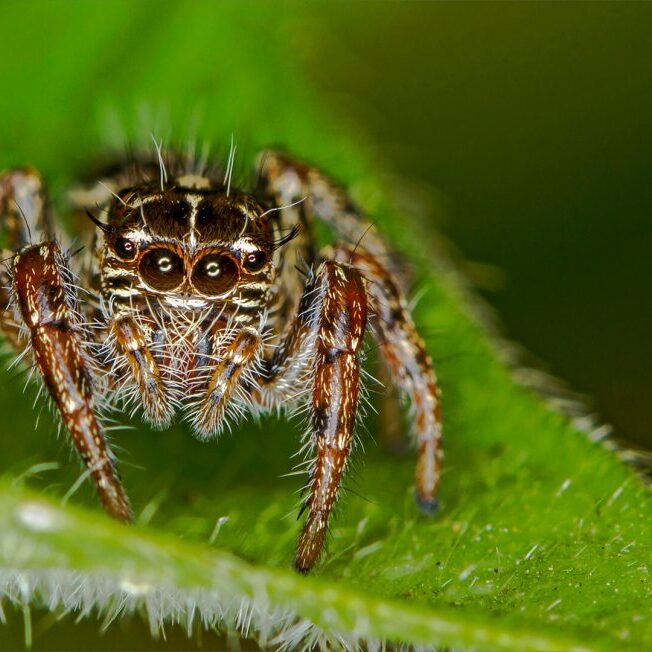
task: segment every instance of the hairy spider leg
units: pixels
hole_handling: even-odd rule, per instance
[[[259,155],[264,176],[268,185],[283,185],[285,189],[284,204],[303,199],[303,211],[308,215],[313,215],[333,229],[337,240],[355,246],[362,246],[384,264],[394,276],[402,291],[406,291],[409,284],[409,277],[407,266],[387,243],[375,226],[355,205],[346,190],[317,168],[298,160],[283,152],[277,152],[268,150]]]
[[[379,343],[383,358],[393,375],[394,382],[410,399],[413,410],[413,429],[416,436],[418,451],[416,474],[416,497],[419,507],[427,514],[434,513],[438,507],[437,496],[441,473],[442,457],[442,427],[440,394],[432,361],[410,315],[405,299],[389,271],[371,254],[363,248],[353,249],[346,245],[335,245],[333,252],[334,259],[353,266],[361,272],[367,281],[370,310],[374,327],[373,332]]]
[[[95,482],[102,504],[109,513],[120,520],[130,520],[129,503],[115,472],[112,456],[94,412],[91,375],[76,333],[80,328],[67,296],[75,291],[65,279],[71,276],[58,244],[53,241],[53,232],[43,180],[37,171],[30,167],[8,171],[0,176],[0,222],[3,232],[3,259],[8,261],[8,268],[2,271],[0,329],[18,353],[27,351],[41,372],[44,382],[58,409],[78,451]]]
[[[39,238],[52,239],[51,217],[48,211],[44,185],[40,174],[34,169],[30,167],[25,168],[10,170],[0,175],[0,216],[2,214],[3,228],[6,232],[6,247],[13,250],[26,245]]]
[[[295,565],[299,571],[307,571],[313,566],[323,546],[329,514],[333,508],[352,445],[359,393],[360,373],[359,354],[361,350],[367,323],[367,299],[364,281],[357,270],[328,260],[317,277],[317,282],[323,286],[322,299],[318,312],[318,330],[315,352],[311,418],[314,443],[317,449],[317,457],[312,472],[310,495],[307,502],[308,517],[298,543]]]
[[[53,238],[49,213],[47,209],[44,185],[41,177],[35,169],[28,167],[0,173],[0,231],[2,235],[1,250],[3,265],[0,271],[0,330],[17,353],[22,353],[26,347],[26,342],[21,336],[21,326],[15,319],[15,313],[11,301],[11,275],[8,267],[15,252],[32,243]]]
[[[93,381],[78,335],[81,330],[77,314],[71,306],[74,290],[66,279],[70,276],[67,264],[58,244],[54,240],[22,249],[15,255],[12,267],[13,287],[20,314],[28,331],[32,353],[48,390],[82,460],[94,481],[101,501],[106,511],[120,521],[131,521],[131,512],[128,500],[116,472],[112,455],[94,410]]]
[[[262,389],[274,391],[274,385],[283,384],[285,391],[304,382],[303,376],[286,377],[292,368],[307,363],[311,371],[312,383],[310,394],[310,445],[315,454],[311,464],[307,498],[304,506],[308,515],[297,545],[295,567],[301,572],[308,572],[316,562],[324,546],[329,517],[335,504],[352,447],[359,395],[360,371],[359,354],[361,350],[367,323],[367,303],[365,283],[358,271],[348,265],[326,260],[307,284],[300,305],[299,314],[293,321],[286,337],[272,360],[268,361],[268,376],[261,380]]]
[[[302,294],[306,279],[301,272],[310,270],[317,260],[316,242],[309,199],[303,193],[304,187],[295,170],[287,166],[282,167],[276,156],[270,152],[263,152],[259,157],[259,190],[273,206],[268,212],[276,223],[281,238],[293,234],[292,239],[277,250],[276,304],[271,312],[271,325],[277,333],[288,332],[288,323],[295,314]]]

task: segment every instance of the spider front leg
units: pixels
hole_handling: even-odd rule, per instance
[[[347,464],[352,444],[358,404],[360,367],[358,356],[362,346],[367,322],[367,300],[365,284],[360,274],[353,268],[327,260],[317,278],[321,303],[317,313],[315,349],[313,367],[314,378],[311,401],[311,420],[312,438],[317,454],[311,471],[310,492],[306,505],[308,516],[298,542],[295,566],[302,573],[311,569],[323,548],[329,516],[336,501],[342,477]]]
[[[441,436],[441,412],[438,387],[432,361],[428,355],[423,341],[416,329],[404,297],[392,275],[376,257],[362,248],[355,249],[345,245],[337,245],[334,250],[334,259],[351,265],[360,270],[368,282],[368,292],[371,311],[374,317],[375,335],[379,342],[381,351],[399,389],[410,398],[414,412],[414,430],[417,438],[418,454],[416,473],[416,497],[419,507],[427,514],[433,514],[438,507],[437,494],[440,480],[442,459]]]
[[[360,364],[358,356],[362,346],[367,322],[367,299],[364,281],[355,269],[328,260],[324,265],[319,279],[323,285],[322,303],[319,312],[313,369],[314,375],[311,418],[312,437],[318,453],[311,474],[310,493],[307,503],[308,517],[299,539],[295,564],[299,571],[306,572],[311,569],[323,548],[328,520],[336,500],[343,474],[347,464],[352,444],[358,404],[360,376]]]
[[[323,549],[329,517],[336,501],[341,481],[351,451],[358,404],[360,375],[359,355],[367,325],[367,299],[365,283],[358,271],[351,267],[334,261],[325,261],[306,287],[299,308],[299,312],[281,346],[269,364],[268,388],[264,388],[273,393],[276,386],[284,387],[289,383],[299,389],[305,379],[296,375],[295,368],[307,354],[311,356],[309,369],[312,380],[310,400],[310,420],[311,442],[316,454],[311,466],[308,497],[303,507],[309,513],[298,542],[294,567],[305,574],[313,567]]]
[[[79,337],[80,330],[71,295],[73,291],[66,279],[69,275],[66,261],[57,242],[50,241],[25,248],[15,255],[12,266],[13,287],[20,315],[27,329],[34,359],[46,386],[57,408],[78,452],[94,481],[102,504],[110,516],[122,521],[128,521],[132,518],[129,502],[115,471],[113,459],[102,428],[95,416],[91,374]]]

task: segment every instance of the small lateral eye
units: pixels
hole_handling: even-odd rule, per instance
[[[245,254],[243,262],[243,265],[246,270],[250,272],[254,272],[259,271],[263,267],[267,260],[267,256],[265,252],[261,250],[250,252]]]
[[[222,295],[236,285],[239,276],[237,263],[228,255],[216,253],[210,253],[205,255],[196,263],[192,276],[192,282],[195,288],[202,294],[206,296]]]
[[[116,239],[114,244],[114,248],[117,254],[121,259],[126,260],[132,260],[135,256],[137,251],[137,247],[135,243],[129,239],[122,237]]]
[[[181,285],[184,279],[184,267],[183,262],[179,256],[172,251],[166,248],[158,248],[149,251],[141,258],[138,269],[143,282],[153,289],[159,291],[172,291]]]

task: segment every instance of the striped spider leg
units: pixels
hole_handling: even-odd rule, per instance
[[[298,308],[298,316],[287,330],[284,342],[271,361],[268,383],[280,383],[286,390],[291,378],[301,383],[305,380],[295,375],[300,360],[310,359],[312,379],[310,423],[315,458],[311,467],[309,493],[305,506],[308,516],[299,540],[295,565],[299,571],[309,571],[322,550],[329,515],[333,508],[351,447],[359,392],[359,354],[367,327],[367,311],[382,353],[398,387],[412,402],[414,428],[418,443],[415,496],[419,506],[427,515],[436,511],[441,462],[441,415],[438,389],[432,363],[411,318],[401,286],[404,281],[400,268],[382,238],[370,228],[370,224],[354,207],[344,191],[315,169],[282,154],[267,152],[262,155],[262,180],[265,192],[274,196],[276,205],[285,205],[286,223],[307,225],[312,214],[330,225],[343,241],[324,251],[316,261],[303,252],[307,260],[321,265],[311,278]]]
[[[52,238],[41,179],[34,170],[18,170],[0,175],[0,220],[12,251],[9,271],[4,280],[13,297],[15,311],[5,310],[2,316],[2,330],[10,335],[9,339],[19,351],[28,349],[80,456],[94,481],[101,501],[106,511],[119,520],[129,520],[131,513],[128,499],[116,474],[112,455],[95,412],[93,391],[94,379],[83,343],[88,339],[80,313],[68,261],[58,242]],[[31,236],[41,241],[30,245]]]
[[[316,459],[311,464],[309,494],[304,507],[309,514],[298,542],[295,566],[300,572],[308,572],[317,560],[324,545],[329,515],[333,508],[352,447],[360,387],[360,353],[367,324],[367,293],[364,279],[354,267],[326,259],[309,279],[299,305],[298,315],[291,324],[282,344],[268,362],[268,373],[262,384],[263,392],[269,392],[296,393],[308,384],[311,388],[309,394],[311,443],[316,450]],[[305,374],[296,375],[302,367]]]
[[[441,438],[441,411],[438,386],[431,359],[428,355],[423,341],[417,331],[402,294],[392,276],[379,260],[360,247],[354,248],[347,245],[339,245],[334,248],[333,256],[337,260],[352,265],[363,274],[368,283],[369,300],[374,324],[374,333],[382,352],[383,357],[399,389],[410,398],[413,411],[414,428],[417,440],[418,454],[415,478],[416,482],[415,498],[420,509],[430,515],[438,509],[437,494],[440,480],[442,459]]]

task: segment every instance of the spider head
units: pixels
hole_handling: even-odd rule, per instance
[[[103,277],[105,290],[115,295],[133,296],[136,292],[197,300],[203,304],[208,301],[226,301],[233,295],[242,295],[244,290],[254,304],[257,298],[263,308],[265,297],[275,278],[278,260],[275,253],[288,238],[280,238],[274,214],[268,212],[250,195],[234,193],[227,194],[220,188],[174,185],[163,190],[159,186],[148,185],[125,190],[118,195],[108,214],[108,223],[104,226]],[[112,282],[117,280],[128,288],[112,288]]]

